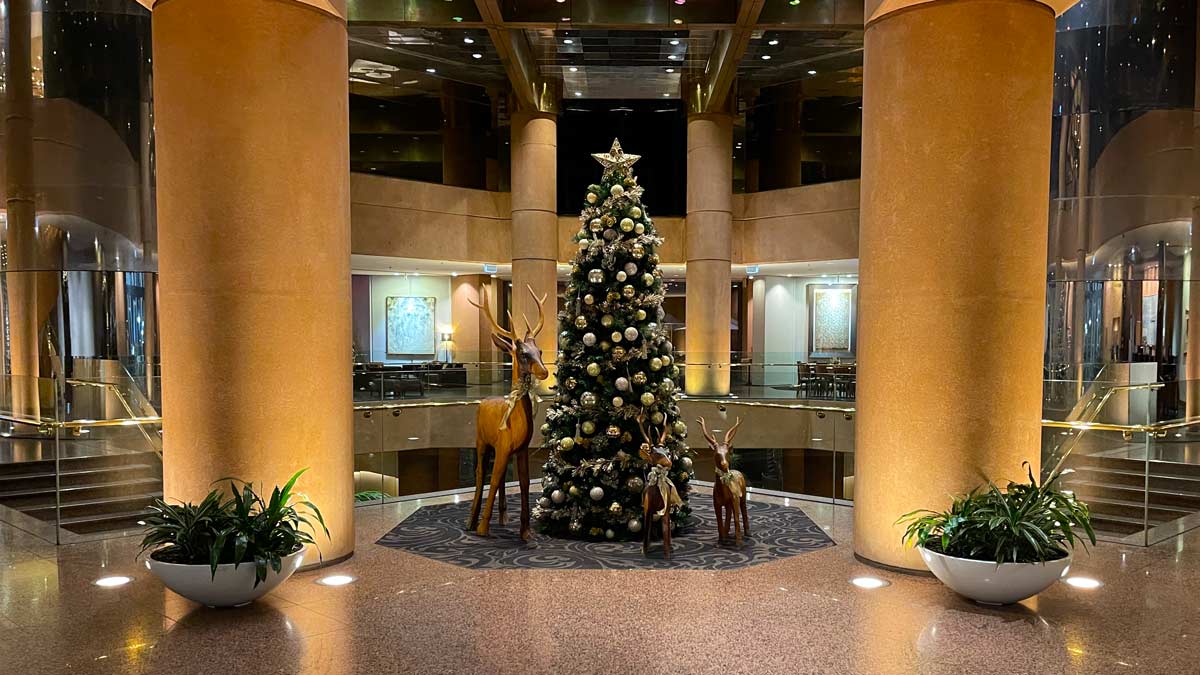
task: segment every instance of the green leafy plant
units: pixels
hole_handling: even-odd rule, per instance
[[[1004,491],[990,481],[967,494],[955,497],[949,510],[941,513],[928,510],[918,510],[904,515],[896,523],[907,525],[902,540],[907,546],[918,546],[953,557],[997,562],[1022,563],[1044,562],[1065,557],[1077,542],[1096,542],[1087,505],[1055,486],[1063,474],[1055,473],[1038,485],[1030,465],[1026,463],[1028,483],[1009,483]]]
[[[146,531],[141,547],[141,553],[149,552],[155,560],[178,564],[209,565],[214,579],[219,564],[255,564],[255,586],[265,580],[269,570],[281,571],[283,558],[310,544],[316,547],[316,523],[329,538],[329,532],[319,508],[293,489],[298,479],[308,469],[302,469],[294,474],[283,487],[276,486],[265,500],[250,483],[234,478],[226,478],[216,482],[228,481],[231,496],[226,500],[221,490],[215,488],[197,505],[189,503],[170,504],[158,499],[150,508],[155,512],[145,519]]]
[[[387,496],[383,491],[367,490],[355,493],[354,497],[356,502],[370,502],[385,499]]]

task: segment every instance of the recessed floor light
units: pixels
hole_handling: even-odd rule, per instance
[[[807,71],[809,75],[813,75],[817,74],[817,71],[815,70],[810,70],[808,71]]]
[[[94,581],[94,585],[105,588],[113,588],[123,586],[131,582],[133,578],[126,576],[110,576],[98,579]]]
[[[567,69],[571,72],[577,72],[578,70],[578,68],[574,66],[572,66]]]
[[[762,60],[769,60],[771,59],[771,55],[767,54],[763,54],[761,57]]]
[[[863,589],[872,590],[881,588],[891,585],[888,581],[875,577],[864,576],[851,579],[851,583],[857,587]]]
[[[665,72],[670,73],[674,73],[676,69],[672,68],[667,68],[666,67]]]
[[[1075,588],[1087,590],[1093,590],[1103,586],[1102,582],[1093,578],[1077,576],[1073,576],[1065,579],[1065,583]]]
[[[674,39],[669,41],[670,45],[674,46],[679,45],[680,41],[676,39]]]
[[[435,68],[427,68],[426,67],[425,72],[432,74],[437,72]]]
[[[331,575],[322,578],[317,581],[318,584],[334,587],[347,585],[355,581],[354,577],[347,575]]]
[[[773,46],[775,46],[779,44],[779,40],[777,39],[773,39],[768,42],[768,45]]]
[[[464,41],[465,44],[471,44],[475,43],[473,39],[469,37],[465,37],[463,41]]]
[[[472,57],[476,59],[481,59],[483,55],[480,53],[474,53],[473,52]]]
[[[565,39],[564,38],[563,43],[568,45],[573,44],[573,40],[571,39]]]
[[[574,92],[574,94],[576,97],[580,97],[582,96],[582,92],[578,91]]]

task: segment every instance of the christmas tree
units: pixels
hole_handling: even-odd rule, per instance
[[[692,463],[684,439],[688,430],[679,415],[677,378],[680,372],[672,357],[673,348],[662,326],[664,293],[657,249],[663,243],[641,201],[643,190],[630,168],[641,157],[624,153],[616,139],[609,153],[592,155],[604,168],[600,183],[588,186],[576,239],[578,246],[560,320],[557,396],[549,407],[542,431],[550,452],[543,469],[543,491],[533,514],[548,534],[615,539],[638,538],[643,527],[642,494],[647,467],[637,451],[646,441],[639,426],[640,419],[655,440],[665,427],[669,431],[666,446],[674,459],[670,475],[684,502],[673,517],[673,525],[683,525],[690,511],[687,500]]]

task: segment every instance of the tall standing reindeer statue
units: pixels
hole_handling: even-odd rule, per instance
[[[518,339],[515,332],[501,328],[489,310],[486,294],[482,296],[482,305],[472,302],[488,319],[492,326],[494,344],[509,354],[512,360],[513,388],[508,396],[486,398],[478,405],[477,420],[475,493],[467,526],[482,536],[488,535],[493,506],[499,494],[499,520],[502,525],[506,523],[506,500],[502,492],[509,461],[515,455],[521,495],[521,539],[530,540],[530,509],[528,501],[530,476],[529,447],[533,432],[534,418],[532,379],[545,380],[549,375],[535,340],[545,325],[544,305],[547,295],[538,298],[532,287],[526,287],[538,306],[538,319],[536,327],[531,327],[527,317],[523,316],[527,331],[523,339]],[[481,521],[479,517],[484,485],[484,460],[489,452],[494,453],[493,466],[489,492]],[[513,324],[510,312],[509,323]]]
[[[670,515],[671,509],[684,504],[676,487],[669,477],[669,472],[672,466],[672,458],[665,444],[669,431],[665,424],[658,440],[654,441],[644,425],[644,416],[638,418],[638,424],[645,442],[639,450],[640,457],[650,465],[643,492],[643,518],[644,528],[643,555],[647,554],[650,546],[653,519],[656,515],[661,518],[663,553],[668,561],[671,557],[671,524]]]
[[[739,471],[730,469],[729,458],[732,442],[741,423],[741,418],[727,431],[723,442],[719,443],[708,429],[702,417],[697,420],[707,441],[714,452],[715,475],[712,492],[718,528],[718,542],[723,543],[728,539],[730,523],[733,522],[735,533],[735,544],[740,547],[743,543],[743,529],[745,536],[750,536],[750,527],[746,503],[747,486],[745,476]]]

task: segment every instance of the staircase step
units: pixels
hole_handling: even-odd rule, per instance
[[[1063,480],[1068,483],[1078,479],[1087,482],[1102,482],[1112,484],[1118,484],[1141,489],[1145,485],[1146,479],[1144,472],[1140,470],[1135,471],[1089,467],[1074,467],[1074,472],[1066,475]],[[1159,490],[1200,495],[1200,478],[1180,476],[1151,474],[1149,481],[1152,490]]]
[[[1137,486],[1099,481],[1077,479],[1062,483],[1062,488],[1071,490],[1082,500],[1089,503],[1096,498],[1109,498],[1126,502],[1141,503],[1146,493],[1142,485]],[[1192,512],[1200,512],[1200,492],[1183,492],[1152,488],[1149,492],[1149,502],[1151,507],[1162,506],[1177,508]]]
[[[1131,501],[1105,497],[1094,497],[1083,500],[1089,507],[1093,516],[1102,515],[1109,518],[1116,517],[1126,519],[1135,520],[1140,523],[1147,510],[1143,501]],[[1152,526],[1172,521],[1190,514],[1194,511],[1156,504],[1151,504],[1148,510],[1148,517]]]
[[[154,500],[162,497],[162,491],[158,490],[136,494],[92,499],[63,504],[57,510],[61,525],[95,517],[102,517],[120,513],[146,510]],[[56,518],[56,508],[51,504],[21,510],[31,516],[47,521],[52,521]]]
[[[138,530],[144,526],[138,524],[153,512],[148,509],[140,509],[113,513],[78,517],[65,519],[60,522],[60,527],[77,534],[86,534],[127,530]]]
[[[1200,480],[1200,465],[1180,462],[1174,462],[1158,460],[1147,462],[1143,459],[1097,455],[1071,455],[1069,465],[1075,468],[1090,468],[1128,472],[1145,473],[1148,463],[1150,473],[1157,476],[1196,479]]]
[[[156,476],[147,477],[129,477],[77,486],[63,487],[60,491],[61,502],[65,505],[105,498],[144,494],[163,490],[161,478]],[[52,484],[48,487],[28,487],[21,489],[0,492],[0,504],[13,508],[22,509],[38,506],[52,506],[55,502],[55,490]]]

